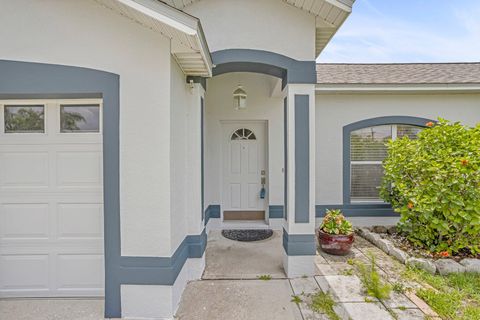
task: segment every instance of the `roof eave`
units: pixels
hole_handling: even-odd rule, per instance
[[[187,75],[210,77],[212,74],[212,61],[206,40],[199,19],[161,2],[153,0],[114,0],[132,11],[129,18],[143,24],[138,19],[135,13],[139,13],[158,22],[186,35],[189,39],[190,43],[194,43],[194,47],[184,51],[172,52],[184,73]],[[194,71],[190,69],[192,64],[196,66]],[[96,0],[105,4],[106,0]],[[177,58],[178,55],[183,55],[182,59]],[[201,59],[203,63],[198,63]]]
[[[480,83],[428,83],[396,84],[342,84],[323,84],[321,83],[316,85],[316,93],[321,94],[337,93],[337,94],[360,93],[371,93],[375,92],[382,93],[430,93],[428,92],[445,93],[451,92],[460,93],[480,93]]]

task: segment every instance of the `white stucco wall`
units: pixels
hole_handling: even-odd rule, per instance
[[[171,157],[170,165],[171,177],[171,220],[172,242],[172,249],[176,248],[183,240],[187,232],[187,198],[186,187],[188,183],[186,173],[187,161],[186,157],[187,151],[187,112],[190,101],[186,89],[186,83],[184,75],[174,59],[172,57],[171,62],[171,111],[170,115],[171,127],[170,125],[171,139],[170,149]]]
[[[266,120],[268,124],[268,191],[270,205],[283,205],[283,161],[284,157],[283,148],[283,97],[270,97],[270,92],[277,79],[270,76],[250,73],[231,73],[218,76],[208,80],[206,96],[206,147],[205,154],[206,176],[205,201],[206,205],[213,204],[221,204],[221,173],[223,169],[222,160],[222,134],[221,120]],[[233,107],[233,92],[240,83],[247,93],[247,109],[236,111]]]
[[[240,48],[264,50],[282,54],[298,60],[315,60],[315,17],[310,14],[283,1],[273,0],[202,0],[186,7],[185,12],[200,18],[211,52],[226,49],[235,49]]]
[[[170,215],[170,108],[170,40],[121,16],[91,0],[45,0],[41,1],[21,0],[0,0],[0,59],[59,64],[92,68],[120,74],[120,130],[121,236],[122,254],[129,256],[169,256],[171,252]]]
[[[464,124],[473,126],[480,121],[480,94],[371,94],[316,94],[316,204],[332,205],[342,204],[343,154],[343,126],[362,120],[382,116],[412,116],[433,119],[440,117],[455,121],[460,121]]]
[[[170,168],[171,172],[171,230],[172,234],[171,253],[172,255],[188,234],[196,235],[202,232],[201,215],[201,194],[200,173],[201,167],[200,122],[200,93],[199,84],[192,87],[186,83],[186,77],[174,59],[172,57],[171,62],[171,109],[170,118],[171,124],[170,128],[171,134],[170,152],[171,156]]]

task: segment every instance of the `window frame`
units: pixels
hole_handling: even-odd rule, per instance
[[[101,136],[103,135],[103,120],[104,114],[103,99],[99,98],[77,98],[59,99],[37,98],[33,98],[29,99],[0,99],[0,139],[4,139],[7,137],[17,137],[14,139],[21,139],[35,137],[35,139],[44,139],[53,135],[59,136],[58,135],[75,137],[80,135]],[[5,132],[5,120],[4,116],[5,110],[5,106],[28,106],[30,105],[35,106],[40,105],[44,107],[44,132]],[[81,131],[63,132],[61,131],[61,105],[99,105],[99,132],[94,132]]]
[[[103,113],[102,104],[101,100],[95,99],[91,100],[81,99],[75,100],[64,100],[58,101],[57,106],[57,133],[63,135],[70,134],[77,135],[75,134],[82,135],[97,135],[102,134],[103,118]],[[98,131],[62,131],[61,124],[61,111],[63,106],[98,106],[99,110],[99,124]]]
[[[36,136],[40,136],[48,134],[48,118],[47,103],[42,100],[13,100],[11,101],[4,101],[0,103],[0,133],[3,136],[29,136],[33,135]],[[5,125],[5,107],[26,107],[28,106],[32,106],[34,107],[39,106],[43,107],[43,132],[33,132],[35,131],[29,132],[28,131],[22,132],[6,132]]]
[[[383,117],[371,118],[349,124],[343,127],[343,203],[346,204],[358,205],[371,204],[386,204],[381,200],[372,201],[372,200],[361,201],[355,200],[352,203],[351,194],[351,165],[352,165],[350,152],[351,148],[350,134],[354,131],[370,127],[385,125],[406,125],[417,126],[425,128],[427,122],[434,122],[436,121],[426,118],[415,117],[409,116],[387,116]],[[392,139],[396,138],[396,131],[395,134],[395,138],[392,131]]]

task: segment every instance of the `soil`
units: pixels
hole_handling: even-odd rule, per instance
[[[438,259],[442,259],[447,258],[452,259],[458,262],[466,258],[475,258],[480,259],[480,254],[476,255],[473,254],[467,249],[448,257],[444,257],[437,253],[433,253],[423,248],[416,246],[409,241],[406,237],[401,234],[397,233],[378,233],[381,237],[392,242],[396,247],[405,251],[410,255],[416,257],[421,258]]]

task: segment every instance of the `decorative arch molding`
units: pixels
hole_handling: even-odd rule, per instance
[[[406,116],[382,116],[384,117],[379,117],[362,120],[344,126],[343,129],[343,205],[351,205],[350,192],[351,177],[350,173],[351,169],[350,140],[350,135],[352,131],[374,126],[400,124],[426,127],[426,123],[435,121],[430,119],[418,117]],[[385,204],[378,204],[381,206]]]
[[[249,49],[227,49],[218,51],[212,53],[212,58],[214,66],[213,72],[213,76],[219,75],[232,72],[249,72],[265,74],[273,76],[282,79],[282,86],[285,87],[288,83],[307,84],[316,84],[316,61],[299,61],[283,55],[268,51]]]

